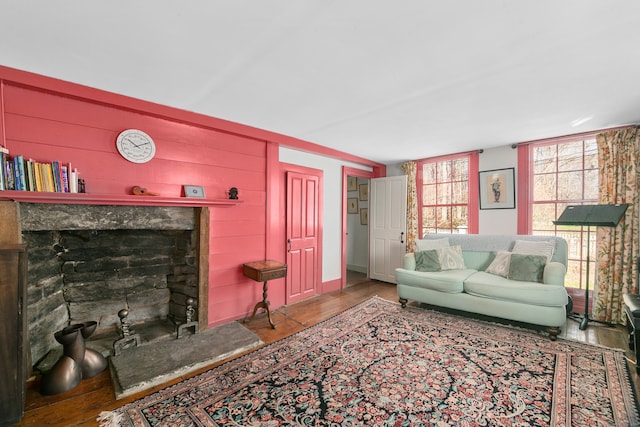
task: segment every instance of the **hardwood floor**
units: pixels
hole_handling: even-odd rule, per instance
[[[18,426],[97,426],[96,419],[101,411],[109,411],[184,379],[183,377],[146,391],[120,400],[115,400],[110,376],[108,370],[93,378],[83,380],[79,386],[68,392],[52,396],[42,396],[35,387],[28,391],[25,414]],[[281,307],[273,312],[273,319],[276,324],[276,329],[270,328],[265,315],[258,316],[246,326],[257,334],[267,344],[275,341],[318,323],[373,296],[384,298],[396,302],[397,298],[395,285],[369,280],[363,281],[359,279],[345,289],[317,296],[293,305]],[[630,362],[631,375],[637,391],[640,384],[635,368],[633,351],[628,350],[626,328],[622,326],[611,327],[591,322],[585,331],[579,331],[578,323],[572,320],[568,320],[560,336],[569,339],[582,341],[587,343],[625,349]],[[195,375],[225,362],[221,362],[189,375]]]

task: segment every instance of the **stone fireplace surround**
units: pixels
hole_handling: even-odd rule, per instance
[[[69,324],[95,320],[99,325],[94,337],[117,336],[119,323],[118,311],[125,308],[130,312],[128,320],[133,324],[133,328],[146,322],[159,321],[178,323],[184,321],[185,301],[189,296],[206,304],[208,282],[201,271],[208,271],[208,253],[202,253],[209,245],[201,245],[203,227],[199,219],[208,215],[208,208],[157,206],[137,206],[19,203],[19,221],[23,241],[28,244],[28,285],[27,310],[32,364],[36,363],[61,346],[54,340],[54,333]],[[201,329],[206,328],[206,309],[195,311]],[[205,228],[208,241],[208,221]]]

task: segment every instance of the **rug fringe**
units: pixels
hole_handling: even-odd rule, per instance
[[[96,420],[99,422],[99,427],[116,427],[120,426],[123,420],[123,414],[117,411],[102,411]]]

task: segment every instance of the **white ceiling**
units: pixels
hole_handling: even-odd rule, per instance
[[[640,1],[634,0],[521,0],[332,0],[122,0],[102,1],[0,0],[0,64],[237,122],[309,141],[387,164],[426,157],[636,123],[640,123]]]

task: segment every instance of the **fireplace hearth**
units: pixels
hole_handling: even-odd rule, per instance
[[[32,363],[42,360],[53,350],[58,350],[59,344],[55,343],[54,332],[73,323],[97,321],[97,328],[94,337],[99,340],[117,339],[120,333],[119,311],[126,309],[129,313],[127,320],[135,331],[150,341],[162,335],[175,334],[176,325],[186,321],[186,300],[190,298],[197,300],[207,291],[200,288],[206,285],[200,277],[201,262],[209,257],[201,255],[199,218],[200,208],[139,206],[66,205],[20,203],[20,221],[23,241],[28,244],[28,302],[27,309]],[[195,320],[203,320],[196,307]]]

